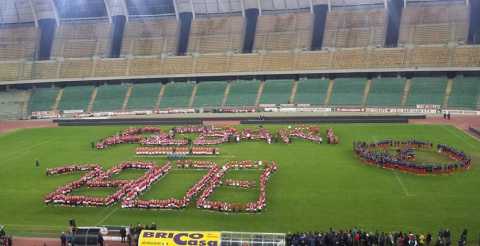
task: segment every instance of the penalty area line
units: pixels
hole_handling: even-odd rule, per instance
[[[114,209],[109,213],[102,218],[96,225],[97,226],[103,223],[115,213],[119,208],[120,207],[117,207]]]
[[[393,173],[401,187],[402,187],[402,189],[405,195],[406,196],[408,197],[413,196],[413,195],[409,193],[407,188],[406,187],[404,183],[400,178],[397,173],[397,172],[394,171]]]

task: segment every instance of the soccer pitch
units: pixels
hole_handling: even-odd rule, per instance
[[[163,157],[137,158],[134,153],[135,145],[117,145],[105,150],[93,150],[89,143],[113,134],[129,126],[67,127],[22,130],[0,136],[0,224],[5,224],[8,231],[16,235],[41,236],[55,236],[67,228],[68,219],[75,218],[79,226],[98,225],[123,225],[155,222],[160,229],[283,232],[324,230],[329,228],[346,229],[356,226],[368,230],[431,232],[435,233],[442,228],[448,228],[457,234],[465,227],[474,234],[480,231],[480,143],[461,131],[449,126],[393,124],[321,124],[320,126],[323,138],[328,127],[333,127],[340,140],[338,145],[317,144],[297,139],[292,144],[256,142],[247,142],[220,145],[222,155],[200,158],[222,164],[229,160],[274,160],[280,168],[271,177],[267,185],[267,207],[263,212],[255,214],[220,213],[195,208],[194,201],[187,209],[173,210],[122,209],[118,203],[112,207],[100,208],[84,208],[62,207],[43,204],[43,197],[60,186],[79,178],[81,174],[52,176],[45,175],[46,168],[75,164],[98,163],[107,169],[126,160],[149,160],[161,165],[167,160]],[[376,141],[386,138],[422,140],[448,144],[471,155],[473,166],[469,171],[439,176],[417,176],[364,165],[355,156],[352,150],[352,142],[356,140]],[[204,174],[198,171],[186,170],[173,172],[153,185],[152,189],[143,195],[147,199],[179,197]],[[231,189],[218,189],[211,198],[237,202],[256,200],[257,192]],[[258,180],[259,172],[238,171],[228,174],[235,178]],[[285,126],[267,125],[272,131]],[[123,175],[134,177],[139,173],[132,172]],[[91,191],[100,195],[110,191]],[[40,167],[35,167],[35,159],[40,160]]]

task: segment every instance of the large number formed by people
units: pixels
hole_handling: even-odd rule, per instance
[[[471,158],[463,152],[445,144],[436,144],[436,152],[440,155],[444,155],[450,160],[449,163],[419,163],[415,161],[417,150],[431,150],[435,147],[431,142],[415,140],[405,140],[399,141],[390,139],[370,143],[359,141],[353,143],[353,149],[357,157],[364,163],[386,169],[396,170],[411,174],[422,175],[430,175],[451,174],[455,172],[467,170],[471,167]],[[392,149],[397,152],[392,155]]]

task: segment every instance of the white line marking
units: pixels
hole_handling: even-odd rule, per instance
[[[473,148],[477,148],[473,144],[469,142],[455,131],[456,130],[452,130],[449,126],[445,125],[442,127],[444,128],[453,135],[457,137],[457,138],[461,140],[468,145]],[[471,136],[468,138],[466,139],[469,139],[474,138]],[[468,134],[467,136],[469,136]]]
[[[117,207],[109,213],[104,217],[96,224],[97,226],[103,223],[104,222],[111,216],[120,208],[118,207]]]
[[[53,141],[51,138],[50,140],[48,140],[41,142],[37,144],[32,145],[27,148],[24,148],[20,151],[14,152],[7,156],[7,158],[3,159],[2,162],[7,162],[15,159],[19,157],[29,153],[30,149],[31,151],[32,149]]]
[[[405,185],[398,175],[396,171],[393,172],[393,173],[401,187],[405,194],[405,196],[409,197],[412,196],[408,191]]]

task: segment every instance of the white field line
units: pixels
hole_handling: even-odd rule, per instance
[[[453,135],[459,139],[463,141],[462,142],[467,144],[469,146],[473,148],[476,148],[476,146],[471,143],[465,140],[471,139],[469,138],[472,138],[477,141],[479,141],[472,136],[468,134],[466,134],[470,137],[467,139],[465,139],[455,131],[451,129],[451,128],[446,125],[444,125],[443,128],[444,128]]]
[[[13,160],[19,157],[29,153],[29,151],[37,147],[53,141],[54,140],[50,139],[30,146],[26,148],[23,148],[21,151],[17,151],[9,154],[6,158],[1,161],[3,162],[7,162],[11,160]]]
[[[393,171],[394,175],[396,178],[398,182],[402,188],[403,191],[406,197],[407,195],[407,197],[414,196],[408,192],[408,190],[405,185],[403,181],[401,180],[396,171]]]
[[[103,223],[109,218],[117,211],[118,211],[119,207],[117,207],[114,209],[109,213],[102,218],[96,225],[97,226],[102,224]]]

